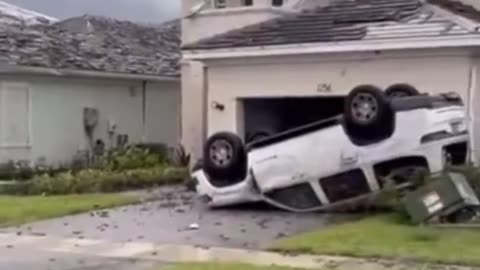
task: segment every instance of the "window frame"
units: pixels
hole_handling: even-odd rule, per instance
[[[286,1],[284,0],[272,0],[271,4],[273,8],[274,7],[280,7],[284,6]]]
[[[32,120],[32,97],[31,99],[32,92],[30,84],[22,82],[4,81],[0,83],[0,120],[0,148],[6,148],[4,149],[13,148],[31,148],[33,145]],[[27,91],[27,99],[26,103],[27,115],[27,131],[26,137],[27,139],[25,143],[9,143],[5,142],[5,127],[6,121],[4,121],[5,117],[8,117],[8,114],[2,110],[6,107],[6,93],[5,89],[8,89],[8,86],[25,88]]]
[[[215,9],[223,9],[227,8],[227,0],[213,0],[213,5]]]
[[[249,7],[254,6],[254,0],[243,0],[242,6]]]

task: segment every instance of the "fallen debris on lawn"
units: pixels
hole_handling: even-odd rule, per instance
[[[405,208],[415,224],[428,223],[436,224],[441,223],[464,223],[473,222],[479,213],[480,207],[480,203],[474,191],[468,182],[465,176],[459,173],[450,172],[439,179],[430,182],[412,192],[407,193],[404,199]],[[480,223],[477,225],[480,227]]]

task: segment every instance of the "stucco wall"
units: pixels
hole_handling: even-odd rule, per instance
[[[181,98],[180,83],[147,83],[146,108],[146,141],[150,142],[167,143],[173,145],[180,142],[181,126]]]
[[[207,118],[206,114],[209,106],[206,104],[207,92],[207,84],[208,78],[204,67],[200,62],[190,61],[182,65],[182,114],[182,132],[181,136],[182,142],[188,152],[192,154],[192,160],[196,160],[200,157],[207,130]]]
[[[470,58],[462,52],[441,51],[437,52],[399,52],[387,54],[364,54],[315,57],[287,57],[272,59],[241,60],[236,63],[223,62],[209,63],[209,77],[208,98],[209,104],[214,101],[225,105],[225,111],[208,109],[208,135],[224,130],[242,133],[241,126],[237,120],[238,115],[242,113],[238,101],[239,97],[307,96],[330,95],[345,95],[354,87],[360,84],[374,84],[384,88],[394,83],[405,82],[411,83],[423,92],[432,92],[457,91],[466,101],[469,82]],[[317,91],[320,84],[330,85],[332,91],[327,93]]]
[[[277,7],[271,7],[271,0],[256,0],[253,6],[242,6],[238,0],[232,0],[228,2],[228,8],[216,9],[209,5],[207,5],[193,16],[187,17],[203,0],[182,0],[182,43],[187,44],[222,33],[271,19],[288,12],[288,7],[281,8]],[[293,4],[296,0],[289,4]]]
[[[213,10],[198,15],[190,19],[184,19],[182,23],[182,40],[183,44],[187,44],[222,33],[232,30],[237,29],[273,18],[281,14],[269,8],[264,8],[264,10],[247,10],[250,8],[241,7],[234,11],[228,10]]]
[[[1,81],[24,82],[30,86],[31,112],[31,147],[17,147],[16,149],[0,148],[0,161],[5,161],[11,159],[25,159],[35,161],[43,157],[49,163],[69,162],[78,149],[86,149],[87,141],[83,128],[83,107],[93,107],[98,109],[100,118],[94,137],[103,139],[108,145],[109,139],[107,133],[109,121],[117,124],[117,134],[128,134],[130,142],[140,142],[144,138],[151,141],[173,143],[177,142],[179,119],[179,97],[180,93],[178,84],[147,84],[146,98],[147,114],[145,125],[143,119],[142,82],[138,81],[94,79],[64,78],[51,77],[18,76],[14,77],[1,77]]]
[[[470,115],[472,123],[471,128],[473,128],[473,134],[475,135],[472,139],[472,143],[471,147],[474,153],[475,160],[478,164],[480,161],[480,58],[472,58],[472,64],[475,68],[472,75],[474,84],[471,91],[470,95],[472,99],[470,102],[472,109]]]

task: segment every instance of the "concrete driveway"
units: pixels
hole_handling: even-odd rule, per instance
[[[278,238],[323,227],[352,218],[353,216],[317,214],[298,214],[284,212],[272,209],[266,206],[257,205],[235,209],[209,210],[200,202],[196,201],[193,193],[187,191],[182,187],[161,188],[151,193],[140,194],[156,201],[104,211],[97,211],[85,214],[44,221],[3,230],[6,233],[63,238],[94,239],[115,243],[131,243],[148,241],[157,244],[168,244],[191,245],[206,247],[221,247],[259,249],[265,248]],[[76,255],[68,256],[61,254],[62,260],[57,260],[59,254],[36,254],[38,260],[32,260],[32,264],[37,266],[39,260],[46,261],[49,269],[80,269],[77,261],[97,262],[98,267],[91,267],[91,269],[108,269],[113,265],[117,268],[125,263],[115,261],[115,263],[106,259],[80,258]],[[33,250],[9,248],[12,258],[18,258],[17,263],[26,269],[25,260],[18,259]],[[8,265],[11,269],[15,269],[5,261],[0,261],[0,265]]]
[[[83,237],[89,239],[99,239],[117,242],[132,242],[146,240],[160,244],[186,244],[193,245],[247,248],[253,249],[264,248],[278,238],[326,226],[352,217],[342,215],[302,214],[289,213],[272,209],[261,205],[250,206],[238,209],[210,210],[194,199],[194,194],[181,187],[158,190],[148,195],[159,200],[137,205],[67,217],[40,222],[9,229],[9,231],[40,235],[68,237]],[[188,228],[193,224],[198,224],[198,229]]]

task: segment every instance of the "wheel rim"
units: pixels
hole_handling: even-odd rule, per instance
[[[378,111],[378,103],[376,99],[372,94],[366,93],[360,93],[355,96],[353,100],[351,105],[351,109],[353,113],[354,118],[359,122],[364,123],[368,123],[372,121],[377,115]]]
[[[233,148],[231,144],[227,141],[225,140],[216,140],[218,141],[213,142],[210,148],[209,153],[210,159],[214,164],[215,165],[219,167],[224,167],[229,166],[230,162],[232,161],[233,155]]]

